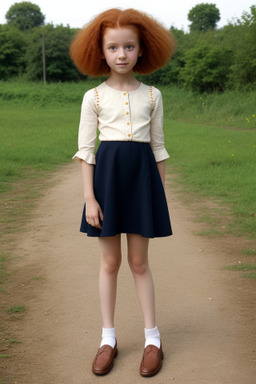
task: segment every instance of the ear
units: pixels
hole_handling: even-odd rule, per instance
[[[141,48],[139,52],[138,57],[141,57],[143,54],[143,49]]]

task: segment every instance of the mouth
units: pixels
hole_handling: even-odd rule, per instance
[[[117,63],[117,66],[124,66],[128,65],[128,63]]]

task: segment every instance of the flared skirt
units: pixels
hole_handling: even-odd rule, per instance
[[[86,221],[86,205],[84,206],[80,230],[81,231],[92,237],[99,237],[114,236],[121,233],[128,233],[137,234],[147,238],[170,236],[172,231],[168,208],[165,193],[153,152],[149,143],[118,141],[102,141],[96,154],[96,163],[94,173],[94,190],[95,196],[103,212],[102,230],[98,229],[90,225]]]

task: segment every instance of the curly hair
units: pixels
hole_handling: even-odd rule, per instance
[[[72,42],[70,48],[70,55],[77,68],[83,73],[89,75],[97,77],[98,76],[110,74],[110,69],[102,55],[102,41],[104,33],[107,28],[118,28],[122,27],[133,26],[137,28],[141,47],[144,54],[138,60],[133,70],[139,74],[148,74],[153,72],[160,68],[165,66],[173,54],[176,46],[174,38],[170,31],[166,29],[158,22],[146,14],[133,9],[122,10],[117,8],[113,8],[102,13],[97,16],[77,33]]]

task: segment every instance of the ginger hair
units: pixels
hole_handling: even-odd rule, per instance
[[[175,41],[170,31],[166,29],[158,22],[146,14],[133,9],[128,9],[124,10],[113,8],[100,14],[78,32],[71,43],[70,50],[70,55],[77,68],[84,74],[90,75],[95,77],[110,74],[110,69],[102,55],[102,42],[104,33],[107,28],[116,28],[132,26],[137,28],[141,47],[143,52],[142,56],[138,58],[134,71],[139,74],[149,74],[166,65],[173,54],[175,50]]]

